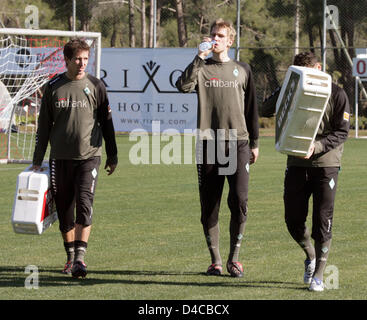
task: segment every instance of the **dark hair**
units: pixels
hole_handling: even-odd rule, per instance
[[[294,58],[293,65],[299,66],[310,67],[315,67],[315,66],[318,62],[318,60],[314,53],[310,52],[304,52],[297,54]]]
[[[64,56],[68,58],[68,59],[72,59],[77,51],[81,50],[84,51],[90,51],[90,47],[86,42],[85,40],[78,38],[74,38],[76,39],[72,39],[67,43],[65,45],[63,51]]]

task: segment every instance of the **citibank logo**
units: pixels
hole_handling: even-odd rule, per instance
[[[211,79],[204,82],[205,87],[212,88],[235,88],[237,89],[239,85],[239,82],[236,80],[220,80],[219,78],[213,77]]]
[[[88,103],[87,100],[77,101],[72,101],[69,99],[65,98],[61,98],[56,101],[55,103],[55,107],[58,108],[86,108],[88,107]]]

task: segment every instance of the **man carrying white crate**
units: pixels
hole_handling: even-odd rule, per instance
[[[315,138],[314,142],[311,146],[307,155],[303,157],[299,156],[288,155],[284,184],[284,197],[285,219],[288,230],[292,237],[301,247],[306,254],[304,278],[304,283],[308,285],[310,291],[324,291],[323,275],[330,249],[332,236],[332,223],[338,175],[340,169],[344,143],[347,139],[350,125],[349,121],[350,109],[348,98],[343,89],[332,83],[331,94]],[[321,66],[314,54],[310,52],[304,52],[295,56],[293,65],[321,70]],[[280,90],[278,90],[264,102],[261,116],[273,116],[275,109],[275,104],[278,98]],[[312,229],[311,234],[307,227],[306,222],[311,194],[313,198]],[[312,237],[314,241],[314,246],[311,241]]]
[[[51,190],[53,194],[60,223],[59,227],[64,241],[64,245],[67,255],[67,260],[63,273],[70,274],[75,278],[86,276],[87,271],[84,259],[91,230],[93,208],[92,208],[98,173],[102,152],[102,137],[104,138],[107,157],[105,167],[109,175],[113,173],[118,162],[114,128],[112,120],[112,115],[105,87],[101,81],[86,72],[90,48],[84,40],[78,39],[72,39],[64,46],[64,55],[67,71],[52,78],[46,85],[41,105],[32,169],[36,171],[40,169],[49,141],[51,146],[50,157]],[[74,209],[76,209],[76,214],[74,219]]]

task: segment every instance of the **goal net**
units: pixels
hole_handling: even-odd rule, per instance
[[[99,78],[101,49],[101,33],[60,31],[56,30],[35,30],[2,28],[0,32],[0,162],[4,163],[11,162],[21,162],[28,163],[32,161],[37,127],[37,120],[44,86],[49,79],[58,74],[66,71],[63,55],[63,45],[72,38],[84,38],[91,47],[87,72]]]

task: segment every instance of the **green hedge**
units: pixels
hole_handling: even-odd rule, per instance
[[[275,117],[268,118],[262,117],[260,117],[259,120],[259,127],[262,128],[271,128],[275,127]],[[358,119],[358,128],[361,130],[367,130],[367,117],[361,116],[359,116]],[[354,130],[355,128],[355,116],[351,116],[350,119],[350,129]]]

